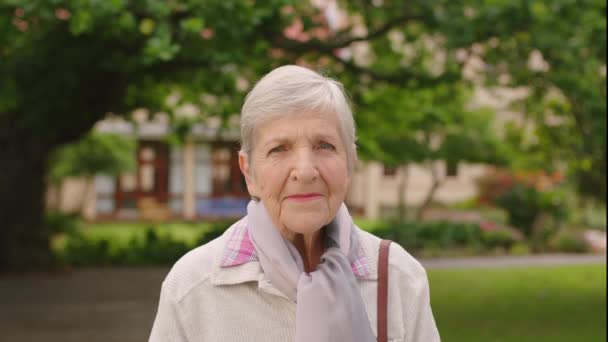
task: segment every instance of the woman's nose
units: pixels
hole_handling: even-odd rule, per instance
[[[292,180],[307,183],[316,181],[318,177],[318,172],[312,151],[305,148],[303,148],[295,153],[295,159],[293,167],[291,171],[290,177]]]

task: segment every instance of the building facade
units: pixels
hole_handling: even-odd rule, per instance
[[[220,134],[213,124],[195,125],[190,136],[183,144],[169,144],[166,140],[168,128],[164,123],[148,122],[137,125],[118,119],[101,121],[95,128],[100,132],[135,135],[139,138],[134,157],[137,161],[135,170],[116,177],[98,174],[91,183],[81,179],[68,179],[58,188],[49,189],[48,202],[55,207],[67,212],[81,211],[85,219],[98,221],[109,220],[153,220],[157,221],[211,219],[244,216],[249,198],[245,182],[238,165],[238,129],[226,130]],[[375,162],[360,162],[356,168],[346,202],[355,215],[373,219],[389,215],[398,204],[399,184],[405,176],[402,170],[392,171]],[[476,195],[475,179],[485,171],[487,166],[460,164],[456,173],[448,174],[443,162],[436,162],[441,177],[445,179],[434,197],[435,201],[447,204],[466,200]],[[408,170],[405,201],[408,206],[420,206],[432,185],[429,169],[421,165],[411,165]]]

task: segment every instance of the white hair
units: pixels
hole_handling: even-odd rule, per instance
[[[307,68],[294,65],[286,65],[274,69],[263,77],[246,96],[241,112],[240,122],[241,140],[241,151],[250,156],[253,149],[255,128],[259,125],[270,120],[285,116],[306,113],[312,113],[326,115],[337,115],[340,123],[340,133],[346,150],[349,172],[353,171],[356,158],[355,138],[356,140],[355,125],[351,108],[342,84],[337,81],[319,74]]]

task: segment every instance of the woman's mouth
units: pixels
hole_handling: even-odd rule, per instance
[[[322,195],[318,193],[303,193],[301,194],[296,194],[288,196],[287,199],[300,202],[315,200],[321,198]]]

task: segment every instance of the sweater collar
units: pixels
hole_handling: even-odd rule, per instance
[[[234,224],[223,234],[224,241],[224,246],[222,251],[214,266],[213,283],[217,285],[223,285],[236,284],[253,281],[258,281],[260,287],[266,286],[263,271],[260,265],[256,251],[250,237],[248,227],[247,216]],[[377,266],[369,261],[374,259],[370,257],[371,242],[360,232],[359,228],[355,228],[361,237],[356,260],[351,263],[351,268],[356,278],[366,280],[370,280],[377,279]]]

